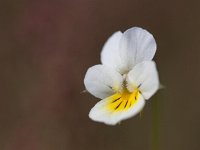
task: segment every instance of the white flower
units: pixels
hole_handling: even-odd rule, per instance
[[[119,31],[113,34],[108,40],[105,44],[102,50],[101,55],[101,60],[102,64],[93,66],[94,67],[89,68],[85,76],[84,83],[87,90],[89,92],[96,97],[102,99],[90,110],[89,116],[92,120],[110,125],[114,125],[121,121],[131,117],[139,113],[143,108],[145,104],[145,100],[149,99],[159,88],[159,83],[158,74],[155,62],[151,60],[154,56],[156,51],[156,44],[155,40],[151,34],[147,31],[138,27],[134,27],[122,33]]]

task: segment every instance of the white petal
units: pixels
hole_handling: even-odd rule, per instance
[[[145,61],[143,62],[138,64],[128,73],[127,80],[127,87],[131,93],[134,89],[138,87],[145,99],[149,99],[159,88],[159,82],[158,73],[157,71],[155,62],[151,61]]]
[[[104,45],[101,53],[101,60],[102,64],[109,66],[118,71],[121,72],[121,71],[124,67],[123,66],[123,62],[121,61],[119,45],[122,35],[123,34],[119,31],[117,32],[115,32],[107,41]]]
[[[120,44],[121,57],[123,62],[126,63],[126,68],[127,66],[128,70],[131,70],[136,64],[146,60],[152,60],[153,56],[154,57],[156,50],[156,43],[154,38],[153,35],[146,30],[136,27],[134,27],[125,31],[121,39]]]
[[[93,120],[95,121],[104,123],[108,125],[115,125],[121,121],[127,119],[136,115],[141,111],[145,104],[145,101],[142,95],[140,95],[136,103],[136,104],[129,109],[124,111],[117,112],[113,112],[106,109],[106,107],[109,103],[110,99],[110,97],[106,98],[107,99],[102,100],[95,105],[91,110],[89,114],[89,117]]]
[[[103,65],[96,65],[90,68],[89,68],[85,76],[84,83],[87,90],[94,96],[102,99],[107,97],[113,94],[113,93],[121,88],[123,80],[123,77],[117,72],[111,68],[107,66]]]
[[[113,34],[107,41],[104,46],[102,50],[101,56],[101,60],[102,64],[104,64],[108,66],[110,66],[119,72],[123,74],[131,70],[136,64],[146,60],[152,60],[155,54],[156,50],[156,43],[154,37],[147,31],[141,28],[135,27],[133,27],[124,32],[123,34],[119,31]]]

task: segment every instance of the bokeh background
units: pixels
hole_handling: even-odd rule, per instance
[[[199,0],[83,0],[0,0],[0,150],[132,150],[136,149],[141,150],[200,150],[200,145],[200,96],[199,92],[200,86],[200,4]],[[88,113],[98,100],[87,93],[81,93],[84,89],[83,81],[87,68],[100,62],[100,52],[104,43],[112,33],[119,30],[123,31],[134,26],[140,26],[150,31],[156,39],[158,48],[155,58],[159,72],[161,82],[165,87],[149,100],[144,108],[141,118],[139,115],[123,122],[119,125],[113,127],[91,121],[88,117]]]

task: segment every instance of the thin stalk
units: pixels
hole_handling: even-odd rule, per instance
[[[152,101],[152,150],[157,150],[161,149],[159,148],[160,140],[159,134],[160,122],[160,113],[159,102],[158,95],[155,95],[154,99]]]

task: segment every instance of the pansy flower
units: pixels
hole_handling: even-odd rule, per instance
[[[156,50],[156,43],[154,37],[147,31],[138,27],[134,27],[129,29],[123,33],[119,31],[114,33],[107,41],[104,46],[101,53],[101,60],[102,64],[97,65],[93,66],[88,69],[84,79],[84,83],[87,91],[96,97],[102,99],[90,110],[89,116],[92,120],[110,125],[114,125],[139,113],[143,108],[145,104],[145,100],[147,100],[158,90],[159,86],[159,80],[155,62],[152,60],[155,54]]]

